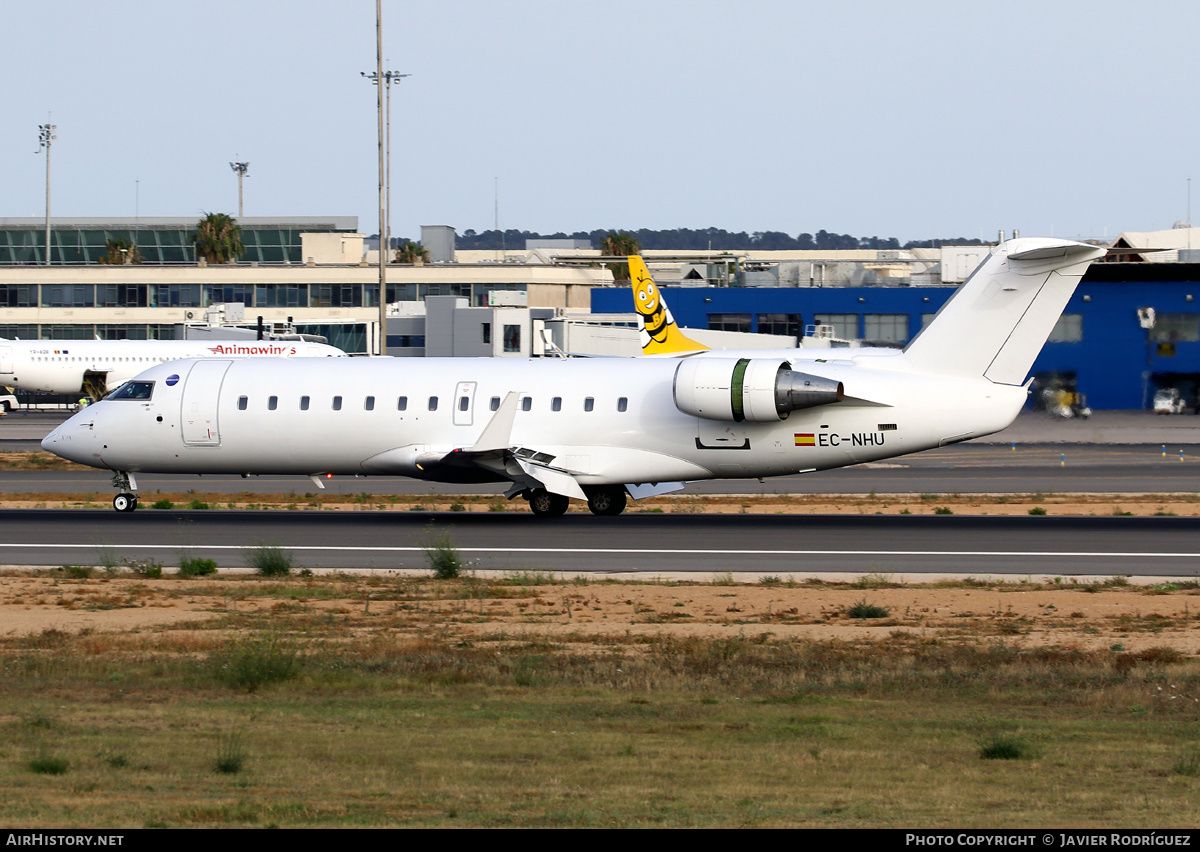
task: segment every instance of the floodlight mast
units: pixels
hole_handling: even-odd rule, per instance
[[[377,65],[375,75],[377,86],[378,173],[379,213],[379,279],[377,300],[379,305],[379,353],[381,357],[387,355],[387,335],[386,250],[384,244],[386,226],[385,191],[384,106],[383,89],[377,84],[383,77],[382,33],[382,0],[376,0]]]
[[[248,176],[248,172],[249,162],[230,162],[231,169],[238,175],[238,214],[239,220],[243,215],[243,178]]]
[[[386,312],[387,304],[386,281],[386,268],[391,247],[390,204],[390,89],[392,83],[410,75],[392,71],[383,72],[381,0],[377,0],[377,70],[371,73],[359,72],[361,76],[377,87],[379,169],[379,291],[378,295],[380,336],[379,355],[386,355]],[[385,100],[383,88],[379,86],[381,79],[386,87],[386,121],[385,116]]]
[[[52,124],[39,125],[39,147],[35,154],[40,152],[44,148],[46,152],[46,203],[45,226],[45,242],[46,248],[45,265],[50,265],[51,261],[50,201],[51,197],[51,144],[57,138],[55,134],[56,126]]]

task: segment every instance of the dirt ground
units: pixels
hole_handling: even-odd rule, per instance
[[[435,629],[448,640],[496,635],[539,637],[581,646],[604,644],[605,637],[644,634],[709,637],[770,634],[775,637],[849,641],[886,640],[898,634],[976,642],[1000,641],[1025,647],[1049,646],[1137,652],[1166,647],[1188,655],[1200,653],[1200,588],[1124,585],[1122,579],[1066,584],[952,582],[908,586],[890,585],[887,577],[866,577],[849,583],[768,581],[749,584],[624,583],[598,580],[520,585],[477,578],[471,583],[375,574],[369,577],[321,576],[275,580],[236,574],[206,580],[171,577],[155,580],[130,575],[67,579],[62,572],[7,572],[0,576],[0,639],[54,630],[95,635],[144,633],[149,644],[161,631],[192,631],[217,626],[214,620],[232,612],[270,611],[282,614],[336,615],[366,629],[385,629],[401,636]],[[872,618],[852,617],[855,603],[884,607],[888,615]]]

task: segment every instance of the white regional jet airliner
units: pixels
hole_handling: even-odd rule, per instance
[[[0,385],[33,391],[72,394],[82,393],[97,399],[155,364],[187,358],[210,357],[345,357],[345,352],[331,346],[307,341],[250,340],[11,340],[0,338]]]
[[[356,359],[344,361],[209,358],[154,366],[104,400],[73,416],[43,440],[44,448],[70,460],[114,471],[115,508],[126,512],[136,506],[136,472],[332,475],[397,475],[444,482],[508,482],[508,496],[524,496],[538,516],[562,515],[570,498],[584,499],[596,515],[619,515],[627,500],[679,489],[685,481],[796,474],[888,458],[992,433],[1008,426],[1026,401],[1026,375],[1085,270],[1105,249],[1065,240],[1025,238],[1001,244],[904,350],[709,351],[678,357],[614,359]]]

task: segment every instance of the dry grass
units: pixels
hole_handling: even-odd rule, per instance
[[[878,576],[853,584],[664,584],[570,583],[543,574],[450,581],[379,576],[163,578],[0,575],[0,617],[23,611],[93,619],[87,627],[52,626],[0,636],[0,816],[9,826],[656,826],[1187,827],[1200,818],[1193,759],[1200,736],[1200,665],[1192,649],[1196,588],[1140,589],[1111,582],[1096,589],[978,582],[915,588]],[[864,597],[890,609],[886,619],[851,619],[843,610]],[[173,610],[185,617],[123,628],[122,615]],[[985,746],[1019,742],[1021,760],[982,759]],[[30,768],[42,757],[66,768],[59,776]]]

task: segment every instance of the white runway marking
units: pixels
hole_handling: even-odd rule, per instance
[[[907,550],[758,550],[702,549],[489,547],[457,547],[459,553],[582,554],[646,555],[806,556],[894,556],[959,557],[1028,557],[1167,558],[1200,558],[1200,552],[1121,552],[1099,551],[969,551]],[[427,549],[415,546],[280,546],[285,551],[421,553]],[[0,548],[67,549],[94,550],[101,546],[94,544],[22,543],[0,543]],[[180,549],[181,544],[157,544],[106,545],[123,549],[145,549],[149,550]],[[255,550],[253,545],[205,545],[188,546],[192,549],[217,550]]]

